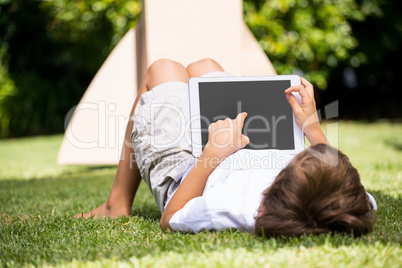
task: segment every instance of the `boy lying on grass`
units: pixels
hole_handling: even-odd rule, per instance
[[[187,80],[191,77],[203,76],[205,77],[228,76],[219,64],[209,58],[191,64],[185,69],[181,64],[165,59],[153,63],[147,71],[131,112],[132,120],[128,124],[125,137],[127,142],[123,145],[123,150],[109,199],[99,207],[87,213],[76,214],[76,217],[92,217],[131,215],[131,209],[141,178],[147,183],[162,214],[160,225],[163,230],[169,229],[186,232],[197,232],[201,230],[217,230],[232,228],[267,236],[294,236],[313,233],[353,233],[356,237],[371,231],[375,218],[376,204],[374,198],[366,192],[360,181],[359,174],[344,154],[330,146],[320,127],[315,106],[313,87],[309,82],[302,78],[302,85],[289,87],[284,93],[294,113],[297,125],[302,129],[312,146],[299,154],[282,170],[276,168],[268,169],[238,168],[233,167],[234,158],[239,154],[238,150],[247,145],[251,140],[241,132],[247,113],[239,113],[235,119],[219,120],[209,126],[209,140],[200,157],[196,160],[192,155],[188,136],[189,129],[185,130],[186,136],[177,141],[180,131],[180,120],[171,105],[178,108],[189,121]],[[291,92],[298,92],[301,97],[301,106]]]

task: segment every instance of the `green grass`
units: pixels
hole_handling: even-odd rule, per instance
[[[265,240],[235,231],[207,232],[194,235],[160,231],[158,222],[160,215],[146,184],[141,184],[133,208],[133,216],[114,219],[76,220],[71,217],[76,213],[89,210],[104,202],[108,196],[113,180],[116,167],[94,166],[59,166],[55,163],[58,149],[62,139],[62,135],[0,141],[0,263],[4,266],[20,266],[25,265],[81,267],[94,266],[126,266],[165,267],[190,266],[207,267],[274,267],[278,266],[329,267],[400,267],[402,260],[402,225],[401,221],[402,193],[402,124],[381,123],[339,122],[339,148],[347,154],[360,173],[367,190],[374,195],[378,203],[378,220],[373,232],[360,238],[338,235],[332,236],[306,236],[296,239],[273,239]]]

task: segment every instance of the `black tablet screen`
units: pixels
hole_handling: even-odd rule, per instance
[[[250,143],[244,148],[253,149],[281,149],[283,150],[294,149],[294,139],[292,110],[286,99],[286,95],[283,91],[290,86],[290,81],[286,80],[280,81],[244,81],[222,82],[199,82],[200,109],[202,134],[202,147],[204,147],[208,140],[208,128],[209,124],[221,119],[230,118],[235,118],[239,112],[247,112],[248,115],[244,123],[243,134],[247,135],[250,139]]]

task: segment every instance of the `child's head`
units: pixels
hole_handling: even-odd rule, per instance
[[[317,144],[297,155],[287,167],[281,171],[272,185],[265,190],[255,225],[255,233],[259,235],[272,236],[282,235],[289,236],[297,236],[303,234],[318,233],[333,233],[338,232],[353,233],[356,237],[370,231],[375,221],[374,211],[360,179],[358,172],[351,164],[347,156],[341,152],[325,144]]]

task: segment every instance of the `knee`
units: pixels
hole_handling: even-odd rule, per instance
[[[187,69],[191,69],[198,68],[209,70],[213,70],[217,69],[217,70],[222,68],[219,63],[218,63],[214,60],[210,58],[206,58],[192,63],[187,66]]]
[[[178,69],[182,70],[184,67],[183,65],[179,63],[169,59],[159,59],[151,64],[148,69],[148,71],[159,71],[161,70],[170,71]]]
[[[189,78],[188,74],[186,70],[183,65],[177,62],[167,59],[161,59],[152,63],[147,70],[143,79],[143,85],[149,90],[160,84],[167,82],[174,81],[181,81],[187,83]]]

